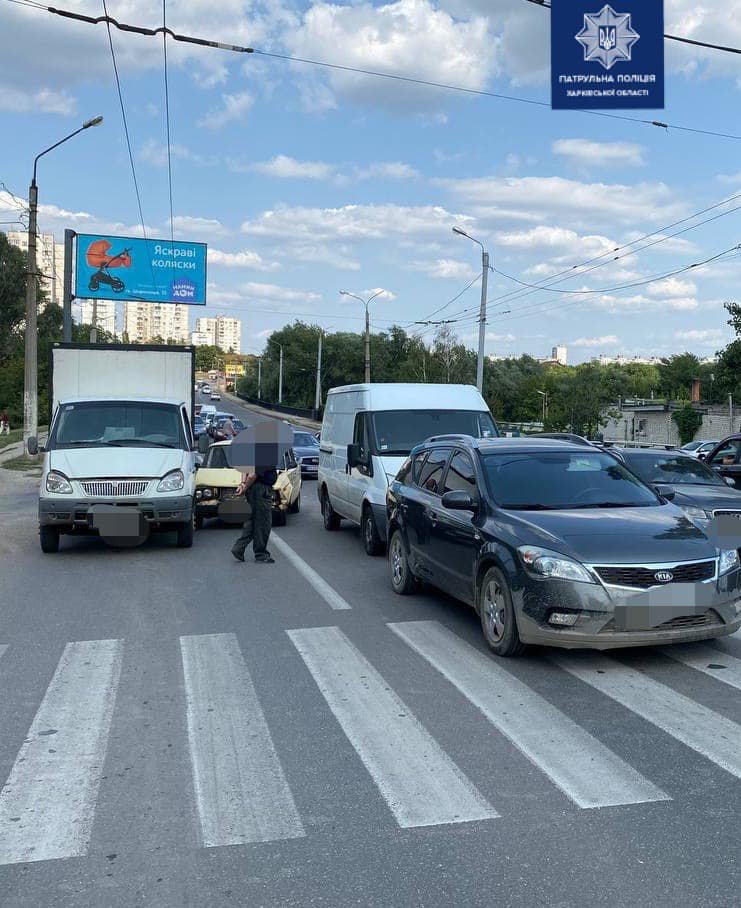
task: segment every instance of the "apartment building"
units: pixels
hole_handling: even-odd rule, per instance
[[[38,234],[37,239],[37,268],[39,272],[39,284],[46,297],[46,301],[62,306],[63,298],[64,250],[63,244],[56,243],[53,234]],[[23,231],[7,231],[8,242],[28,254],[28,233]],[[43,311],[45,302],[39,302],[39,311]]]
[[[116,331],[115,316],[116,318],[115,302],[111,300],[97,300],[97,327],[115,336]],[[80,313],[82,323],[92,325],[93,319],[93,300],[81,300]]]
[[[184,344],[190,343],[189,330],[189,309],[188,305],[139,302],[126,302],[124,306],[124,321],[123,330],[131,343],[151,343],[159,338],[166,342],[170,340]]]
[[[196,319],[195,329],[191,336],[191,342],[195,345],[211,345],[219,347],[223,352],[241,352],[241,320],[236,318],[223,315],[214,317],[200,317]]]

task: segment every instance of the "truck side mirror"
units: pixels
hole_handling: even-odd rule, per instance
[[[204,455],[207,454],[209,447],[209,438],[205,435],[200,435],[198,441],[198,452]]]
[[[28,438],[27,445],[27,449],[30,456],[36,456],[39,452],[38,440],[36,436],[32,436]]]

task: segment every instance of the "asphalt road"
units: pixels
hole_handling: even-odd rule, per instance
[[[270,541],[275,565],[238,564],[228,552],[236,530],[208,524],[188,551],[162,536],[135,550],[111,550],[97,539],[63,540],[59,555],[42,555],[37,542],[34,481],[0,470],[0,905],[7,906],[266,905],[728,906],[739,904],[741,812],[741,637],[680,653],[693,667],[654,649],[598,658],[587,654],[554,659],[543,649],[503,663],[486,654],[473,612],[429,590],[404,599],[390,592],[386,560],[366,557],[353,527],[329,535],[322,528],[313,480],[305,483],[302,509]]]

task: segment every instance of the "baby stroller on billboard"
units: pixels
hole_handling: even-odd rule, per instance
[[[122,279],[111,273],[109,269],[130,268],[132,263],[130,249],[123,249],[120,253],[110,254],[111,244],[106,240],[101,239],[91,242],[86,252],[86,261],[91,268],[97,269],[91,276],[89,282],[89,290],[94,292],[98,290],[101,284],[107,284],[114,292],[119,293],[125,289],[125,285]]]

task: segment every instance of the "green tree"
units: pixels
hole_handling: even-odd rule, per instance
[[[681,408],[672,413],[672,419],[678,427],[680,438],[680,442],[683,446],[694,440],[696,434],[702,423],[702,416],[689,402],[684,404]]]

